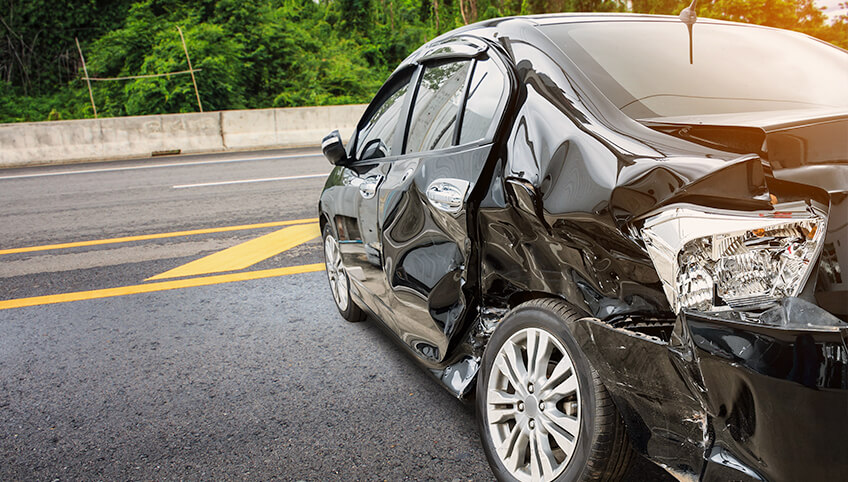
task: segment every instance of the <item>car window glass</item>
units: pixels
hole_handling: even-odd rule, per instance
[[[389,91],[387,98],[374,112],[370,119],[357,134],[357,159],[370,159],[391,156],[394,136],[404,104],[404,99],[409,87],[409,76],[407,76],[397,83],[394,91]]]
[[[406,153],[427,151],[443,148],[452,145],[456,126],[456,118],[462,99],[465,83],[470,65],[470,61],[446,63],[425,68],[416,98],[409,130]]]
[[[492,59],[477,62],[469,85],[467,99],[462,119],[459,144],[463,144],[489,137],[490,132],[501,103],[505,96],[505,77]]]

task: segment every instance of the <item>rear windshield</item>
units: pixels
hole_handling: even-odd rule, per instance
[[[657,117],[848,106],[848,52],[793,32],[738,25],[695,23],[693,31],[693,64],[689,56],[689,35],[685,23],[672,21],[617,21],[548,25],[540,27],[578,66],[611,101],[628,116],[637,119]]]

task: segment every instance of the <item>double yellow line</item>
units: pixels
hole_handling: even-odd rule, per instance
[[[152,277],[147,280],[195,276],[243,269],[319,236],[317,218],[297,220],[164,233],[10,249],[0,250],[0,255],[111,244],[233,231],[290,226],[202,258]],[[0,310],[14,308],[127,295],[274,277],[324,270],[324,263],[297,266],[190,278],[95,290],[0,301]]]

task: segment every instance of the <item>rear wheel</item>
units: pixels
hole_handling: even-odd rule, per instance
[[[558,299],[533,300],[515,308],[501,322],[487,345],[477,383],[477,413],[484,449],[498,480],[549,481],[617,480],[623,476],[632,458],[632,453],[622,421],[598,376],[568,330],[568,324],[579,318],[575,311]]]
[[[325,226],[323,235],[326,270],[331,291],[336,305],[339,312],[345,320],[352,322],[360,321],[365,318],[364,312],[352,301],[350,294],[350,285],[349,278],[345,269],[341,255],[338,242],[330,230],[329,226]]]

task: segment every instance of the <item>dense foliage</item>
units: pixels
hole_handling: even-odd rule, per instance
[[[689,1],[667,0],[270,0],[0,0],[0,122],[81,118],[94,116],[74,38],[79,39],[90,77],[124,77],[188,70],[188,64],[176,26],[181,26],[196,76],[204,110],[335,104],[366,102],[398,62],[426,40],[466,23],[499,16],[566,11],[628,11],[677,14]],[[198,107],[191,79],[187,74],[106,82],[92,82],[94,99],[100,116],[118,116],[197,111]],[[736,20],[798,30],[848,48],[848,19],[842,17],[831,25],[810,0],[703,0],[698,7],[699,16]]]

